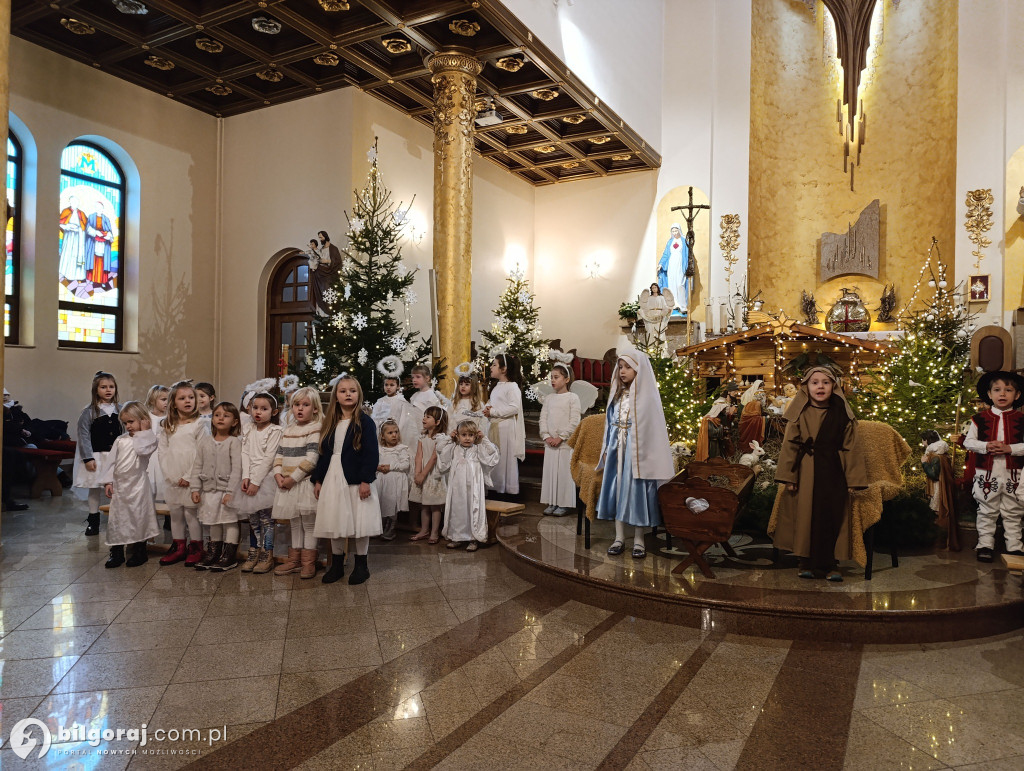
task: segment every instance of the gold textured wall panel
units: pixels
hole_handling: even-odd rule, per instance
[[[1020,147],[1013,155],[1007,166],[1005,200],[1005,253],[1003,262],[1004,268],[1004,310],[1011,311],[1024,306],[1024,217],[1018,213],[1016,208],[1021,195],[1020,190],[1024,182],[1024,147]],[[988,261],[997,254],[996,248],[998,244],[993,237],[994,245],[985,251],[990,257],[983,261],[981,273],[988,273],[994,262]]]
[[[824,8],[819,1],[813,16],[804,3],[793,0],[753,0],[749,212],[749,287],[752,295],[761,289],[769,309],[783,308],[790,316],[798,315],[801,290],[813,291],[820,307],[826,310],[837,300],[842,286],[857,286],[874,317],[883,283],[895,283],[901,307],[909,298],[933,234],[939,239],[942,257],[952,273],[956,219],[957,2],[953,0],[916,0],[895,6],[887,0],[874,12],[883,12],[883,41],[878,47],[873,83],[860,89],[867,121],[866,139],[852,192],[843,165],[843,146],[836,118],[837,84],[829,81],[823,59]],[[842,277],[818,284],[819,240],[822,232],[843,232],[875,197],[881,202],[880,272],[878,280],[862,276]]]

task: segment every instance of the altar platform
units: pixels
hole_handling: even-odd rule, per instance
[[[605,553],[613,538],[613,523],[594,522],[590,551],[576,532],[576,515],[558,518],[540,516],[539,504],[530,504],[526,513],[503,520],[497,531],[503,562],[521,577],[585,603],[634,616],[709,630],[787,639],[883,644],[936,642],[985,637],[1024,627],[1024,590],[1020,573],[1011,573],[1001,562],[978,564],[971,548],[958,553],[946,552],[899,554],[899,567],[892,568],[890,554],[876,552],[872,580],[864,580],[864,570],[849,562],[841,566],[846,580],[842,583],[798,578],[795,558],[785,554],[773,564],[771,543],[736,534],[730,539],[738,559],[728,558],[720,547],[713,547],[706,556],[717,577],[709,580],[692,566],[680,575],[671,573],[683,556],[664,553],[664,536],[647,536],[647,558],[635,561],[628,552],[613,558]]]

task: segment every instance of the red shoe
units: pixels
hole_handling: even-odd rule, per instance
[[[202,541],[189,541],[187,549],[187,557],[185,561],[185,567],[194,567],[203,558],[203,545]]]
[[[184,560],[188,554],[186,546],[186,541],[183,539],[173,539],[171,548],[159,561],[161,565],[170,565]]]

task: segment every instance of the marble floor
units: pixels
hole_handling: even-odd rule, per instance
[[[0,768],[111,768],[306,769],[464,768],[929,769],[954,767],[991,771],[1024,768],[1024,633],[956,643],[887,646],[786,641],[711,632],[639,619],[592,607],[519,579],[501,563],[496,546],[473,554],[405,542],[370,546],[371,579],[360,587],[231,572],[215,576],[151,562],[140,568],[105,570],[102,539],[86,539],[73,498],[36,501],[27,512],[3,513],[0,563]],[[24,717],[38,718],[53,731],[53,745],[42,759],[21,760],[10,746],[11,728]],[[58,732],[75,724],[97,731],[147,727],[147,742],[128,734],[95,743]],[[185,741],[155,740],[157,730],[200,730]]]

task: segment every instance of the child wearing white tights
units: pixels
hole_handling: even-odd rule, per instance
[[[277,489],[273,507],[274,520],[289,520],[291,524],[291,543],[286,561],[275,569],[275,575],[282,576],[297,572],[303,580],[315,577],[317,565],[317,543],[314,531],[317,504],[312,483],[309,478],[316,466],[322,423],[321,403],[318,392],[309,386],[297,390],[291,397],[290,420],[284,431],[274,462],[273,471]]]

